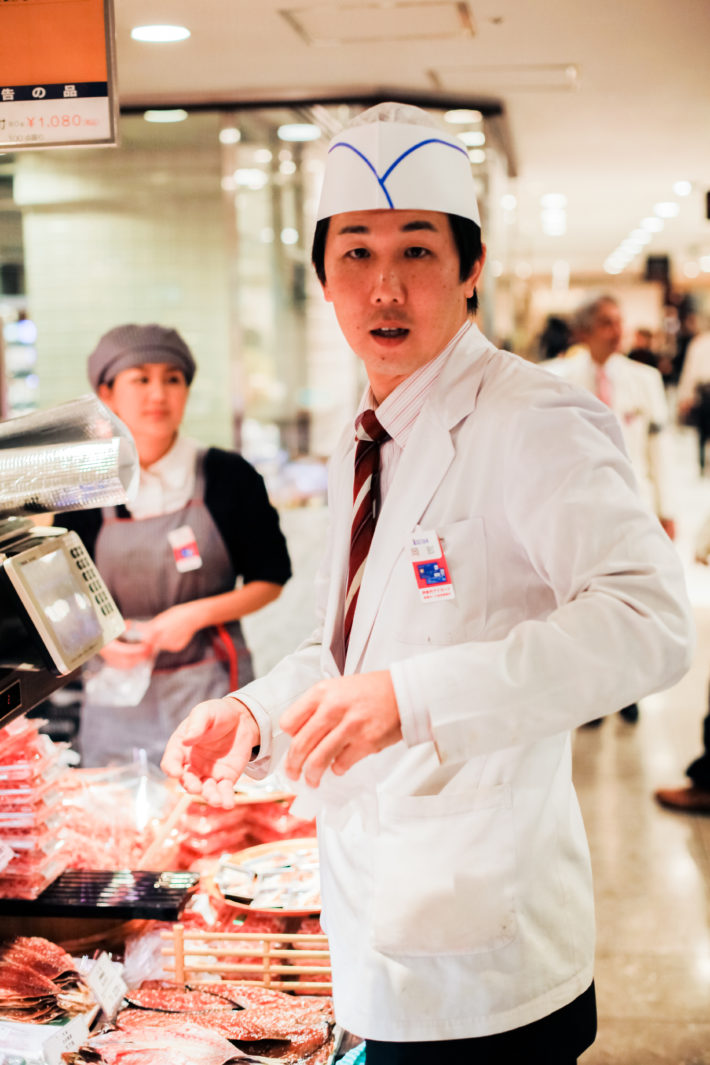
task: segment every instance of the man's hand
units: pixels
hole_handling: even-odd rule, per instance
[[[257,723],[245,705],[233,697],[205,701],[197,705],[170,737],[160,766],[167,775],[177,778],[188,793],[202,796],[211,805],[231,808],[235,804],[234,785],[252,756],[252,750],[260,743],[260,733]]]
[[[285,762],[285,771],[290,778],[297,780],[303,770],[306,782],[314,788],[318,785],[325,770],[329,768],[336,774],[343,774],[359,760],[399,741],[403,735],[392,680],[387,670],[328,679],[318,683],[292,704],[280,719],[280,727],[293,737]]]

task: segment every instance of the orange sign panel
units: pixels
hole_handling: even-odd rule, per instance
[[[94,82],[107,80],[106,37],[103,0],[3,0],[0,4],[0,77],[4,83],[16,85],[54,82]]]
[[[115,125],[113,85],[111,0],[0,0],[0,146],[33,147],[78,143],[115,143]]]

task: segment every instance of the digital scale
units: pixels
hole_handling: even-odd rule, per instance
[[[122,634],[126,624],[78,535],[60,528],[37,526],[28,518],[8,517],[0,521],[0,728],[19,714],[31,709],[66,682],[71,674],[109,642]]]

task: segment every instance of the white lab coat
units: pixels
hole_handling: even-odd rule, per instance
[[[344,672],[390,669],[398,699],[430,714],[433,739],[409,748],[402,742],[361,761],[340,779],[328,773],[317,792],[324,918],[332,953],[336,1018],[363,1037],[385,1040],[437,1040],[487,1035],[530,1023],[573,1001],[592,981],[594,926],[590,863],[583,824],[571,780],[570,729],[676,681],[690,665],[691,625],[679,561],[669,540],[639,500],[614,417],[597,400],[489,343],[474,326],[458,343],[423,405],[381,511],[360,594]],[[348,552],[354,435],[349,427],[332,457],[330,487],[332,529],[321,576],[322,625],[298,651],[239,693],[262,723],[262,757],[253,772],[266,772],[283,736],[269,736],[267,713],[276,733],[279,714],[313,682],[339,673],[331,648],[340,629]],[[407,549],[415,526],[438,531],[456,588],[454,600],[426,603],[420,599]]]
[[[643,364],[617,353],[610,356],[604,365],[611,387],[611,407],[620,423],[625,444],[639,483],[640,495],[658,517],[673,519],[676,509],[673,492],[672,458],[668,431],[669,417],[662,376],[656,368]],[[556,358],[542,363],[543,368],[557,374],[576,386],[596,392],[596,366],[587,348],[581,345],[573,354]]]

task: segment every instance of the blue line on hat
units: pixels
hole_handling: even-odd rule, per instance
[[[329,148],[329,154],[337,147],[345,147],[351,150],[366,163],[374,175],[384,194],[391,209],[395,207],[384,184],[383,178],[381,179],[373,165],[365,155],[353,146],[345,142],[338,142]]]
[[[364,154],[352,145],[346,142],[337,142],[330,147],[329,153],[338,147],[348,148],[364,161],[373,173],[385,196],[389,207],[394,209],[394,204],[385,185],[387,179],[395,168],[410,154],[420,148],[430,144],[438,143],[460,152],[468,158],[468,154],[464,148],[439,138],[429,138],[411,146],[398,157],[389,167],[381,177],[377,172],[374,166]]]
[[[466,150],[462,147],[455,145],[448,141],[438,138],[430,138],[412,146],[402,153],[390,166],[384,174],[382,178],[383,182],[387,180],[392,171],[411,153],[420,148],[429,144],[436,143],[442,144],[453,149],[461,152],[468,158]]]

